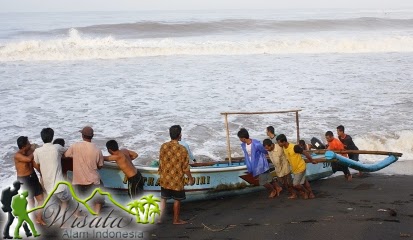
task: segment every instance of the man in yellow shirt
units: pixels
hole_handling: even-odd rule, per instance
[[[286,136],[284,134],[280,134],[276,138],[278,145],[284,148],[284,152],[289,162],[291,167],[291,171],[293,175],[293,187],[299,192],[303,199],[309,199],[315,198],[311,188],[310,183],[306,179],[305,175],[306,171],[306,162],[310,162],[316,164],[317,162],[306,152],[304,152],[302,148],[298,145],[290,144],[287,140]],[[301,154],[304,154],[306,158],[306,161],[302,158]],[[294,196],[290,196],[289,199],[294,199]]]

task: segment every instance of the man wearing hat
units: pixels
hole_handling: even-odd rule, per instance
[[[9,235],[9,229],[13,222],[15,217],[13,216],[12,211],[11,204],[13,196],[17,195],[19,190],[22,183],[18,181],[14,181],[13,184],[14,189],[10,189],[10,187],[7,188],[2,191],[1,200],[3,213],[4,212],[8,214],[8,220],[5,225],[4,227],[3,238],[6,239],[10,239],[14,238]],[[29,229],[26,223],[24,223],[23,226],[24,229],[27,237],[33,236]]]
[[[94,134],[94,130],[89,126],[85,126],[81,131],[83,141],[73,144],[65,153],[65,157],[73,157],[73,179],[72,183],[76,190],[77,194],[83,197],[88,197],[91,192],[96,188],[101,187],[100,180],[100,176],[98,171],[103,165],[104,158],[101,151],[92,141]],[[95,197],[94,198],[94,212],[99,213],[103,203],[104,203],[104,199],[100,195]]]

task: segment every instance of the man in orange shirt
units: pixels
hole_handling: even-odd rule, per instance
[[[325,134],[326,139],[328,143],[328,145],[327,149],[332,151],[336,150],[338,151],[345,150],[345,148],[342,142],[336,138],[334,138],[334,135],[332,131],[327,131]],[[352,176],[347,166],[344,166],[336,162],[332,162],[331,164],[333,172],[335,173],[337,171],[342,171],[344,174],[345,178],[349,181],[351,181],[352,177]],[[344,157],[348,157],[347,154],[340,154],[343,155]]]

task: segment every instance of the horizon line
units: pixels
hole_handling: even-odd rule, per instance
[[[193,11],[197,12],[220,11],[263,11],[286,10],[345,10],[376,11],[393,11],[395,10],[407,12],[409,11],[413,11],[413,6],[402,6],[398,7],[363,7],[359,8],[355,7],[303,7],[291,7],[269,8],[235,8],[231,9],[221,8],[195,9],[142,9],[130,10],[126,9],[112,10],[54,10],[50,11],[38,10],[31,11],[23,10],[0,10],[0,13],[85,13],[92,12],[96,13],[100,12],[104,13],[113,12],[189,12]]]

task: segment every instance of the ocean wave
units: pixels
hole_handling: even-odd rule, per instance
[[[349,30],[364,30],[405,29],[413,29],[413,19],[390,19],[382,18],[362,17],[364,18],[344,19],[324,19],[302,20],[285,20],[281,21],[277,20],[247,19],[230,19],[217,21],[195,22],[151,22],[151,21],[132,23],[112,24],[96,25],[78,28],[82,32],[90,34],[98,34],[100,35],[111,34],[119,36],[142,38],[195,36],[210,34],[217,34],[243,32],[274,32],[278,33],[287,32],[305,32],[326,31]],[[64,32],[69,29],[63,29]]]
[[[261,38],[234,40],[213,40],[180,38],[152,39],[118,40],[111,36],[99,38],[94,38],[82,36],[77,29],[71,29],[67,37],[45,40],[29,40],[17,42],[10,42],[0,47],[0,61],[8,61],[77,60],[131,58],[153,56],[188,55],[242,55],[265,54],[287,54],[302,53],[306,54],[323,53],[356,53],[387,52],[413,52],[413,36],[394,36],[344,37],[296,37],[292,36],[288,37]]]
[[[378,133],[371,133],[360,136],[355,137],[354,140],[359,149],[366,150],[378,151],[382,151],[399,152],[404,154],[400,159],[401,161],[406,160],[413,160],[413,147],[411,143],[413,140],[413,130],[404,130],[396,132],[385,135]],[[379,157],[371,155],[361,155],[361,159],[367,162],[377,162]]]
[[[347,31],[395,30],[413,30],[413,19],[398,19],[368,17],[339,19],[318,19],[296,20],[248,19],[226,19],[211,21],[179,21],[175,22],[149,21],[142,21],[133,23],[101,24],[75,28],[86,34],[102,36],[111,35],[121,38],[157,38],[180,37],[210,35],[230,33],[229,34],[249,32],[265,32],[269,33],[302,32]],[[47,36],[54,36],[65,33],[70,29],[64,28],[44,32],[30,31],[23,31],[18,33],[18,35]]]

